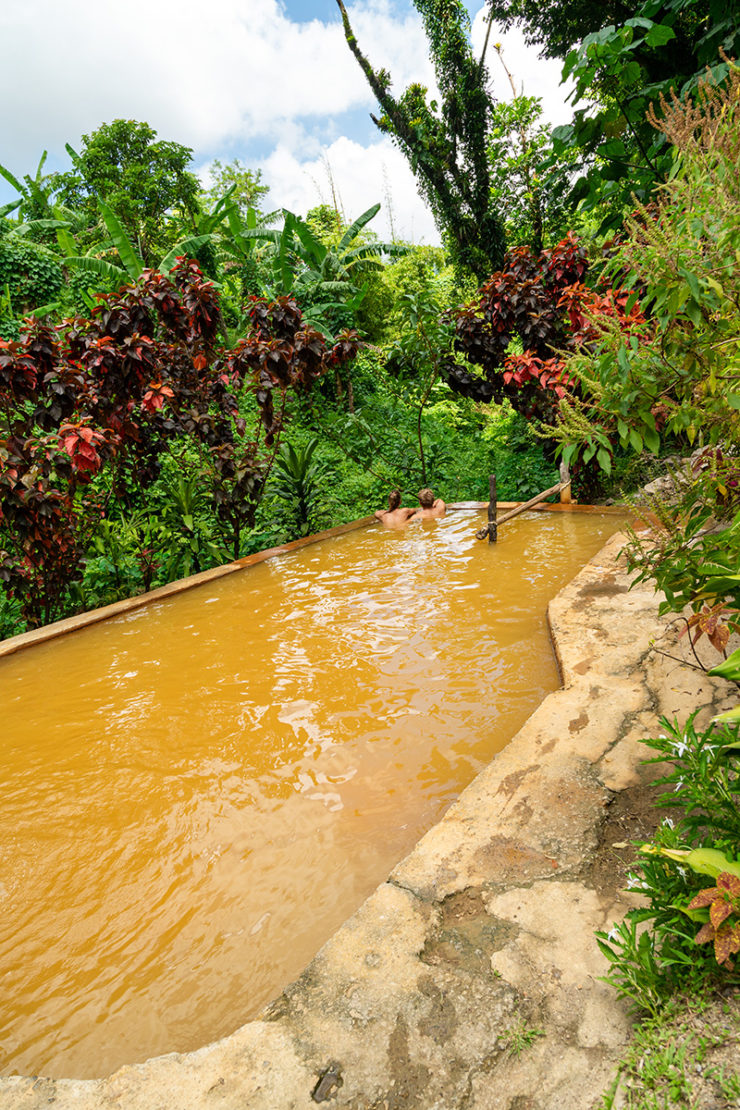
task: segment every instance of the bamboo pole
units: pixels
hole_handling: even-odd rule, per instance
[[[562,483],[558,483],[524,503],[511,510],[498,519],[497,526],[512,519],[528,509],[533,507],[544,500],[548,497],[560,492]]]
[[[571,479],[568,464],[561,460],[560,467],[560,482],[561,486],[560,493],[560,504],[571,503]]]

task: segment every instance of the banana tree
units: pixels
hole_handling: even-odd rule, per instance
[[[0,163],[0,176],[15,189],[19,196],[16,206],[20,206],[20,214],[25,219],[29,218],[35,220],[49,217],[51,210],[51,198],[55,190],[55,174],[44,174],[43,169],[49,152],[44,151],[40,159],[35,173],[33,177],[27,174],[20,180],[6,167]]]
[[[346,326],[348,313],[353,313],[364,297],[363,279],[365,275],[383,268],[383,256],[396,256],[406,252],[402,245],[379,242],[356,242],[363,228],[378,214],[381,204],[374,204],[349,225],[336,243],[327,243],[318,237],[303,219],[288,210],[283,209],[283,226],[279,230],[256,225],[234,229],[233,240],[245,252],[253,241],[265,242],[272,247],[269,263],[267,286],[263,291],[267,296],[294,295],[303,308],[307,319],[330,339],[338,327]]]
[[[144,260],[131,241],[121,222],[111,208],[102,200],[98,198],[98,205],[109,239],[105,244],[93,247],[86,255],[79,255],[77,245],[67,228],[58,228],[58,242],[64,253],[65,264],[76,269],[96,274],[114,285],[138,280],[145,268]],[[213,231],[209,230],[197,235],[185,237],[175,244],[158,263],[155,269],[166,275],[171,270],[178,256],[193,257],[201,247],[212,239]],[[101,249],[106,252],[116,249],[121,266],[98,256]]]

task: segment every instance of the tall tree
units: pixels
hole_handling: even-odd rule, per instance
[[[545,56],[564,59],[563,77],[574,80],[576,109],[573,124],[554,129],[555,153],[580,151],[582,175],[572,197],[584,201],[585,208],[599,210],[604,228],[619,226],[624,210],[632,208],[633,196],[645,202],[653,191],[670,174],[674,155],[665,137],[647,122],[647,109],[659,107],[661,97],[673,90],[682,96],[694,91],[707,66],[712,68],[716,79],[725,80],[729,69],[719,56],[720,48],[733,57],[740,51],[740,12],[737,4],[718,0],[609,0],[598,4],[588,0],[490,0],[490,17],[521,26],[529,42],[540,46]]]
[[[157,133],[148,123],[119,119],[102,125],[90,135],[84,135],[80,154],[68,147],[75,169],[56,178],[59,197],[64,204],[85,210],[91,223],[97,223],[99,216],[98,200],[102,200],[115,212],[147,265],[152,264],[169,246],[165,225],[166,215],[173,209],[183,210],[194,217],[200,182],[188,168],[192,158],[192,150],[175,142],[157,141]]]
[[[392,136],[409,161],[422,194],[429,203],[439,229],[447,243],[457,268],[469,270],[480,280],[501,266],[506,245],[502,222],[492,200],[487,146],[492,102],[487,89],[488,74],[485,64],[485,49],[480,59],[474,58],[469,36],[470,20],[461,0],[413,0],[423,20],[441,98],[440,103],[428,99],[428,90],[419,84],[412,84],[397,98],[391,94],[391,77],[385,69],[376,70],[359,48],[343,0],[337,0],[347,41],[383,111],[381,117],[371,116],[378,129]]]
[[[251,170],[237,158],[227,163],[223,163],[217,157],[210,165],[209,170],[211,183],[205,194],[211,206],[215,205],[227,191],[233,188],[231,195],[232,203],[235,204],[242,219],[246,220],[250,208],[254,209],[259,219],[263,219],[262,202],[269,192],[269,187],[262,183],[262,170]]]

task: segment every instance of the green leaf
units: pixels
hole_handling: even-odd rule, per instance
[[[645,444],[654,455],[658,455],[660,448],[660,438],[657,432],[650,428],[645,428],[643,435]]]
[[[719,664],[708,672],[709,675],[721,677],[731,681],[740,681],[740,649],[738,649]]]
[[[621,369],[627,374],[629,374],[631,369],[629,359],[624,345],[621,344],[617,352],[617,361]]]
[[[175,263],[176,258],[180,256],[193,257],[199,248],[212,238],[212,233],[207,233],[202,235],[194,236],[181,240],[173,246],[171,250],[167,253],[159,263],[157,269],[164,274],[169,274]]]
[[[76,168],[79,166],[80,160],[80,156],[69,143],[65,143],[65,149]]]
[[[347,247],[357,235],[362,228],[375,217],[381,208],[381,204],[377,203],[367,210],[360,216],[353,223],[344,233],[338,245],[338,250],[340,251]]]
[[[41,306],[37,306],[32,309],[28,315],[32,317],[42,318],[55,312],[60,308],[61,302],[53,302]]]
[[[598,449],[596,455],[597,461],[602,470],[604,470],[607,474],[611,474],[612,466],[610,453],[603,447]]]
[[[295,230],[298,237],[309,256],[319,264],[323,261],[327,254],[327,247],[313,234],[308,226],[299,217],[294,217],[295,221]]]
[[[4,166],[0,162],[0,175],[19,193],[23,196],[27,196],[27,190],[23,184]]]
[[[69,256],[64,259],[65,263],[83,271],[94,273],[114,282],[125,282],[128,275],[122,268],[104,260],[87,256]]]
[[[639,433],[632,427],[629,432],[629,439],[633,450],[639,453],[643,450],[643,440]]]
[[[98,198],[98,205],[108,232],[129,277],[134,281],[138,279],[143,271],[143,262],[136,252],[118,218],[110,207],[105,202]]]
[[[680,273],[688,285],[692,295],[697,304],[701,303],[702,295],[697,276],[694,272],[681,268]]]
[[[693,324],[698,327],[702,324],[703,318],[700,306],[696,302],[693,297],[686,302],[685,309],[686,314]]]
[[[740,721],[740,706],[712,718],[713,721],[731,722]]]
[[[287,212],[284,228],[279,240],[278,253],[278,271],[281,279],[284,292],[288,293],[292,290],[294,281],[294,275],[288,259],[288,252],[292,238],[292,234],[295,221],[291,214]]]
[[[676,36],[672,28],[662,24],[654,24],[645,36],[645,43],[651,47],[658,47],[664,45]]]
[[[56,236],[58,244],[65,256],[65,260],[69,260],[71,257],[75,256],[78,249],[76,242],[66,227],[62,225],[57,228],[56,232]]]

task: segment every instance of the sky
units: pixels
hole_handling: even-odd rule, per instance
[[[207,184],[209,162],[237,158],[254,170],[260,169],[270,193],[265,206],[304,213],[315,204],[332,201],[332,184],[343,214],[351,220],[380,200],[383,209],[370,227],[384,238],[394,235],[417,243],[439,241],[436,229],[403,156],[369,119],[378,106],[345,42],[336,0],[191,0],[1,0],[0,37],[4,62],[0,70],[0,102],[4,106],[0,145],[0,162],[18,177],[35,171],[43,150],[48,150],[47,171],[71,168],[64,143],[78,149],[83,135],[116,118],[143,120],[155,128],[160,139],[180,142],[194,151],[193,168]],[[376,68],[383,66],[391,73],[396,94],[414,80],[433,87],[434,79],[420,20],[411,0],[349,0],[347,7],[360,47]],[[554,125],[571,119],[556,63],[540,60],[518,32],[493,31],[493,42],[501,42],[504,60],[525,93],[542,97],[545,118]],[[466,0],[472,23],[472,45],[479,54],[484,38],[484,0]],[[511,99],[509,82],[494,52],[489,50],[492,90],[499,99]],[[13,199],[16,192],[0,178],[0,204]]]

